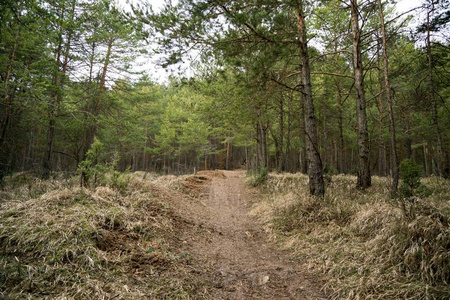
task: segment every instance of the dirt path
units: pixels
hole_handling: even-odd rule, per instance
[[[317,280],[310,274],[297,268],[294,263],[290,262],[287,254],[279,250],[267,240],[261,225],[248,215],[251,204],[252,195],[244,182],[244,173],[237,171],[225,171],[226,178],[214,178],[209,188],[209,196],[204,197],[202,201],[205,208],[201,214],[205,214],[202,226],[206,234],[190,238],[188,242],[191,253],[201,261],[205,269],[210,270],[214,288],[209,292],[211,299],[326,299],[318,287]]]

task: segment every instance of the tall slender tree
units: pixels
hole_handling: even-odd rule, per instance
[[[304,15],[304,5],[302,0],[298,2],[297,12],[297,23],[301,62],[302,67],[301,71],[302,87],[302,99],[304,103],[304,107],[305,111],[304,116],[306,141],[308,156],[308,170],[310,194],[318,196],[323,196],[325,192],[322,163],[318,147],[318,142],[316,122],[312,92],[309,61],[309,57],[307,41],[306,25]]]
[[[429,92],[429,96],[431,101],[432,113],[432,123],[436,137],[436,154],[435,158],[437,167],[437,173],[445,178],[450,178],[450,170],[447,159],[447,150],[444,150],[441,129],[439,123],[437,94],[434,81],[434,63],[432,51],[432,45],[431,34],[434,28],[440,21],[440,16],[433,20],[431,19],[433,14],[435,13],[435,5],[440,1],[433,0],[429,0],[427,4],[426,25],[426,52],[428,60],[428,72]],[[449,18],[447,13],[447,23]]]
[[[366,100],[364,86],[364,73],[362,60],[361,41],[361,37],[362,31],[360,27],[359,20],[360,12],[358,2],[357,0],[351,0],[350,6],[351,10],[351,22],[353,42],[353,65],[355,82],[356,100],[357,127],[358,133],[357,141],[358,145],[358,168],[357,187],[360,189],[365,189],[371,186],[371,178],[369,160],[369,138],[367,122],[366,105]]]
[[[396,133],[394,116],[393,105],[393,100],[391,94],[391,89],[389,79],[389,72],[387,50],[387,42],[383,9],[382,5],[381,0],[377,0],[379,11],[381,30],[382,40],[383,66],[384,81],[386,97],[388,105],[390,130],[391,137],[392,167],[391,165],[392,173],[392,181],[391,192],[394,197],[397,193],[398,189],[399,174],[398,165],[398,158],[396,140]]]
[[[56,124],[60,109],[63,93],[64,85],[67,74],[70,51],[72,46],[72,40],[74,33],[74,26],[73,24],[75,16],[76,1],[72,0],[69,4],[69,7],[66,7],[66,1],[56,2],[56,13],[55,24],[52,26],[55,30],[55,47],[53,63],[53,70],[50,95],[47,107],[48,126],[47,133],[47,140],[45,153],[43,161],[43,178],[48,178],[52,170],[52,162],[55,140]]]

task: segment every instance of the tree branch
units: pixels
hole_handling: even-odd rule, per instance
[[[311,72],[311,74],[318,75],[326,75],[335,76],[339,77],[350,78],[354,79],[354,77],[350,75],[334,73],[330,72]]]

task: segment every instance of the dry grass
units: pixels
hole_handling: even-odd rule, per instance
[[[307,177],[302,175],[282,174],[271,174],[263,188],[264,200],[254,206],[253,213],[265,223],[267,231],[272,232],[272,238],[291,251],[301,264],[310,269],[324,273],[329,279],[324,287],[333,299],[450,299],[450,189],[449,182],[439,178],[431,178],[422,181],[435,192],[426,199],[415,199],[410,208],[414,211],[413,217],[405,212],[401,203],[389,199],[389,182],[383,178],[373,177],[373,187],[366,191],[360,191],[354,188],[356,178],[349,176],[334,176],[327,188],[327,196],[323,199],[317,199],[308,195]]]
[[[189,253],[183,252],[181,235],[189,229],[185,221],[169,205],[167,199],[173,197],[188,197],[151,182],[132,177],[125,190],[118,191],[104,185],[92,190],[79,188],[77,180],[67,180],[41,181],[33,177],[19,183],[11,179],[2,192],[0,206],[0,299],[34,299],[38,298],[57,299],[191,299],[204,297],[208,281],[205,274],[193,267]]]

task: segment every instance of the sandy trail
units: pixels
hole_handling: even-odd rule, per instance
[[[318,279],[311,274],[297,268],[295,264],[289,261],[288,254],[281,251],[269,242],[266,237],[261,225],[248,215],[253,195],[246,186],[243,179],[244,173],[240,171],[225,171],[226,178],[214,178],[209,188],[209,195],[201,200],[206,208],[202,212],[202,227],[205,233],[199,237],[191,237],[188,247],[193,255],[200,259],[204,268],[210,271],[213,287],[209,293],[212,299],[326,299],[319,288]]]

